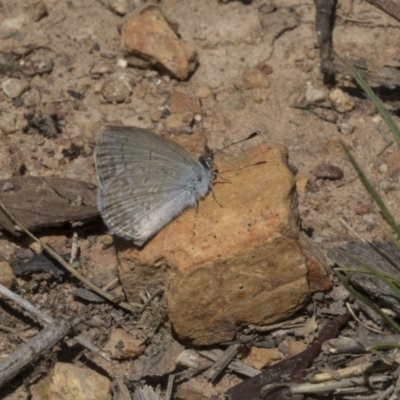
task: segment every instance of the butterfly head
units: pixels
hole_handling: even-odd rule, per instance
[[[214,152],[207,146],[205,146],[203,154],[199,157],[199,161],[203,166],[204,168],[208,170],[212,170],[214,166]]]

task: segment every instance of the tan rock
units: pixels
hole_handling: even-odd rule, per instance
[[[124,330],[122,329],[115,329],[111,334],[108,341],[104,347],[104,351],[108,352],[111,358],[116,359],[121,359],[136,358],[143,354],[145,347],[142,340],[136,339]]]
[[[0,262],[0,284],[10,289],[16,279],[13,273],[11,266],[6,262]]]
[[[56,399],[71,400],[109,400],[112,398],[111,393],[111,382],[107,378],[88,368],[80,368],[71,364],[63,363],[57,363],[49,376],[31,387],[32,400],[52,400]]]
[[[338,88],[334,88],[329,94],[329,99],[330,99],[335,110],[339,112],[339,113],[343,113],[348,112],[353,110],[355,106],[355,103],[351,97]]]
[[[307,345],[302,341],[294,340],[287,340],[279,346],[280,350],[284,352],[286,358],[289,358],[297,355],[307,349]]]
[[[189,209],[160,232],[142,249],[135,248],[127,242],[117,241],[121,280],[129,301],[138,301],[140,292],[158,287],[167,289],[167,312],[174,329],[179,337],[204,345],[230,340],[234,337],[237,326],[243,323],[268,324],[290,316],[306,303],[312,291],[327,289],[330,284],[324,269],[308,252],[307,245],[299,240],[297,202],[294,178],[287,165],[287,152],[284,146],[275,144],[263,144],[252,148],[235,158],[221,160],[222,156],[217,157],[218,170],[229,183],[217,178],[214,187],[215,195],[223,207],[219,206],[210,194],[200,203],[196,226],[193,230],[195,212]]]
[[[190,73],[193,72],[197,64],[197,53],[181,40],[177,36],[173,26],[170,22],[166,20],[160,9],[156,6],[150,5],[140,11],[126,20],[122,28],[121,46],[124,53],[127,57],[127,61],[134,66],[144,68],[155,65],[177,78],[182,80],[187,78]]]
[[[277,349],[273,348],[262,348],[252,347],[249,353],[242,362],[256,369],[260,370],[265,367],[269,365],[277,363],[285,358],[282,352]]]

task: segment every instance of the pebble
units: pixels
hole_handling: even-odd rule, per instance
[[[308,82],[305,96],[307,104],[308,103],[316,103],[324,101],[326,99],[326,95],[324,91],[319,89],[314,88],[311,83]]]
[[[119,103],[126,102],[130,96],[132,92],[132,88],[130,84],[124,79],[119,78],[118,76],[114,76],[105,81],[101,89],[101,93],[105,100],[109,103]]]
[[[24,93],[22,97],[23,98],[25,107],[29,108],[34,107],[40,104],[41,102],[41,93],[36,89],[32,89],[27,92]]]
[[[342,178],[344,174],[342,169],[334,165],[330,164],[323,164],[325,163],[317,165],[312,172],[312,173],[317,179],[321,179],[338,180]]]
[[[20,69],[27,75],[32,76],[37,74],[41,74],[46,73],[52,71],[54,65],[54,61],[48,56],[41,54],[33,54],[22,60],[19,64]]]
[[[24,99],[21,97],[16,97],[17,98],[13,99],[13,102],[12,103],[14,107],[18,108],[23,106],[24,104]]]
[[[48,16],[48,10],[46,4],[42,1],[41,0],[34,4],[34,6],[33,21],[36,22],[40,21],[42,19],[47,16]]]
[[[388,170],[388,165],[384,163],[385,164],[381,164],[379,167],[379,171],[382,173],[386,173]]]
[[[268,77],[261,71],[257,69],[253,69],[255,70],[248,71],[244,73],[238,78],[233,83],[236,88],[242,91],[257,88],[268,88],[270,85]]]
[[[2,112],[0,116],[0,130],[4,133],[8,134],[16,132],[18,128],[17,125],[17,119],[15,114],[10,112]]]
[[[372,225],[376,222],[375,221],[374,215],[370,214],[367,214],[362,217],[362,218],[367,224]]]
[[[337,112],[342,113],[348,112],[353,110],[355,106],[355,103],[350,96],[349,96],[340,89],[338,88],[334,88],[329,94],[329,98],[331,101],[333,107]]]
[[[29,88],[29,84],[27,81],[18,79],[16,78],[8,78],[3,81],[1,85],[3,91],[5,95],[11,98],[15,98],[18,97]]]
[[[150,5],[142,9],[140,13],[136,13],[130,17],[124,22],[121,33],[121,45],[123,53],[129,64],[135,67],[148,68],[156,66],[164,72],[180,80],[187,79],[190,74],[194,71],[198,64],[197,52],[177,36],[178,24],[173,21],[167,20],[160,8],[154,5]]]
[[[339,120],[337,123],[338,128],[340,132],[344,135],[348,135],[354,132],[355,128],[355,125],[343,120]]]
[[[98,78],[103,75],[113,72],[114,68],[114,63],[110,61],[106,60],[105,61],[101,61],[93,66],[91,70],[90,69],[91,76],[93,79]]]
[[[14,184],[11,182],[8,182],[4,183],[2,190],[4,192],[10,191],[14,189]]]
[[[183,350],[176,359],[175,362],[176,364],[189,368],[197,368],[200,364],[200,357],[195,351],[191,350]]]
[[[65,363],[57,362],[47,376],[31,386],[31,400],[41,400],[50,398],[63,397],[66,399],[85,399],[108,400],[112,398],[111,385],[111,381],[106,377],[97,372],[92,369],[85,367],[78,367],[69,363]]]
[[[109,6],[112,11],[121,16],[125,15],[130,11],[129,4],[127,0],[111,0]]]
[[[205,85],[199,87],[196,92],[196,96],[201,99],[204,99],[212,95],[212,91],[210,87]]]

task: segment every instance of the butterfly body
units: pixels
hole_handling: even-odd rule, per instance
[[[95,162],[100,185],[98,193],[98,207],[105,222],[111,232],[128,240],[133,240],[134,244],[141,246],[188,207],[196,205],[201,198],[205,197],[212,187],[215,175],[212,169],[212,152],[208,153],[196,160],[187,151],[177,144],[150,131],[136,127],[106,126],[101,129],[99,135],[95,153]]]

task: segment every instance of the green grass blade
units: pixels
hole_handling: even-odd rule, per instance
[[[352,76],[365,93],[368,98],[373,102],[382,118],[385,121],[393,135],[394,138],[400,147],[400,129],[390,114],[386,109],[384,105],[374,92],[363,79],[361,76],[353,66],[345,60],[336,54],[335,55],[339,60],[348,70]]]
[[[396,234],[399,239],[400,237],[400,229],[390,212],[377,192],[370,183],[368,179],[363,171],[347,147],[344,142],[340,141],[342,147],[353,167],[358,174],[360,180],[367,191],[371,196],[375,202],[378,206],[385,219],[392,229]]]
[[[335,271],[336,275],[338,276],[341,281],[343,285],[352,295],[352,296],[361,301],[374,311],[379,315],[395,330],[397,334],[400,334],[400,326],[389,316],[382,311],[376,304],[356,290],[350,283],[347,277],[342,275]]]

